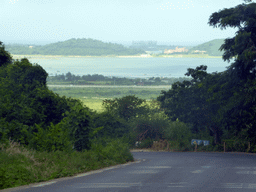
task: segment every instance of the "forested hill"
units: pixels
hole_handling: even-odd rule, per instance
[[[206,55],[207,54],[211,56],[222,56],[224,52],[219,50],[220,46],[224,43],[224,39],[216,39],[211,41],[210,41],[196,46],[190,49],[189,50],[190,53],[192,53],[197,50],[202,51],[206,51]]]
[[[142,54],[146,53],[143,50],[126,48],[122,45],[121,44],[105,43],[101,41],[92,39],[85,39],[87,38],[77,39],[74,38],[66,41],[49,44],[43,46],[17,45],[6,45],[6,50],[10,52],[12,54],[28,54],[53,55],[70,55],[91,56],[95,56],[116,55],[131,55]]]

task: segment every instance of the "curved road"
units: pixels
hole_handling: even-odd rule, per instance
[[[1,191],[44,192],[42,191],[52,192],[105,192],[109,191],[118,192],[169,192],[171,191],[178,192],[243,192],[256,191],[256,156],[251,154],[225,153],[205,153],[183,152],[133,152],[134,156],[137,160],[136,162],[88,173],[66,178],[55,179],[47,182],[29,185]]]

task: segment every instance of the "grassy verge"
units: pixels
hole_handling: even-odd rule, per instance
[[[7,147],[0,145],[0,189],[15,187],[32,183],[40,182],[62,177],[71,176],[105,167],[128,162],[129,161],[133,161],[133,157],[129,150],[128,145],[124,144],[121,140],[117,139],[110,141],[104,146],[95,140],[92,145],[92,149],[88,151],[67,153],[60,151],[50,152],[52,153],[32,151],[15,142],[9,140]]]

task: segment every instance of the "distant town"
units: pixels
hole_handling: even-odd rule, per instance
[[[133,41],[131,46],[129,47],[132,48],[143,49],[149,55],[156,54],[164,54],[168,55],[175,54],[187,54],[189,53],[189,49],[190,47],[175,46],[169,45],[157,45],[157,41]],[[192,50],[194,51],[190,51],[191,54],[205,54],[208,52],[204,50]],[[143,56],[145,56],[144,54]]]

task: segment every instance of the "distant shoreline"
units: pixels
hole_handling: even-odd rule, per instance
[[[210,56],[206,54],[199,54],[181,55],[159,55],[155,56],[149,55],[136,55],[118,56],[111,55],[107,56],[86,56],[68,55],[21,55],[11,54],[13,57],[13,59],[20,59],[25,58],[25,57],[29,59],[32,58],[53,58],[67,57],[74,58],[104,58],[109,57],[114,58],[112,57],[119,58],[222,58],[222,56]]]

